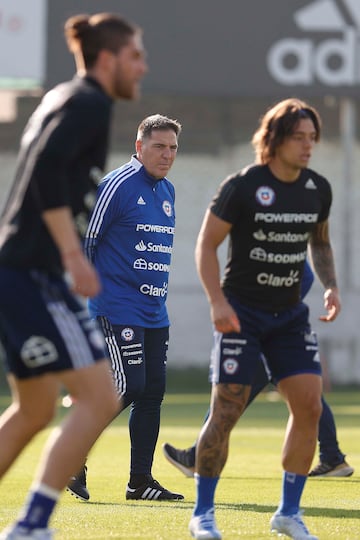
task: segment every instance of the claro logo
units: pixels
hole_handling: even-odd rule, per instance
[[[317,81],[329,86],[355,85],[360,83],[360,0],[316,0],[311,4],[294,13],[295,24],[304,32],[317,32],[317,40],[308,37],[299,39],[291,38],[284,38],[274,43],[269,50],[267,58],[267,67],[272,77],[282,84],[290,86],[298,84],[309,85]],[[330,32],[337,36],[327,39],[318,37]]]
[[[168,286],[166,282],[164,282],[162,287],[158,287],[152,284],[145,284],[145,283],[140,286],[140,292],[145,295],[157,297],[166,297],[167,293],[167,290]]]

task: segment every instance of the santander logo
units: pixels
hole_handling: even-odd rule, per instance
[[[311,4],[295,12],[294,19],[297,26],[305,34],[304,38],[294,38],[288,37],[275,42],[270,48],[267,57],[267,67],[272,77],[281,84],[289,86],[296,85],[310,85],[317,81],[331,87],[342,86],[354,86],[360,84],[360,0],[315,0]],[[332,34],[328,39],[322,37],[325,33]]]

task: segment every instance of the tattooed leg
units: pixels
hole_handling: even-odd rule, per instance
[[[197,444],[195,471],[201,476],[208,477],[215,477],[219,476],[227,460],[230,433],[234,426],[246,407],[251,387],[243,385],[222,383],[212,386],[211,407],[209,418],[202,428]]]

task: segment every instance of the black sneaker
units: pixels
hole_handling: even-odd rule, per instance
[[[309,472],[308,477],[347,477],[351,476],[354,472],[354,468],[352,468],[345,460],[341,463],[336,465],[331,465],[325,462],[321,462],[313,469]]]
[[[168,443],[164,443],[162,449],[163,447],[163,452],[167,460],[177,468],[187,477],[191,478],[194,476],[195,464],[195,446],[185,450],[181,450],[174,447]]]
[[[66,489],[72,495],[79,499],[83,501],[87,501],[91,498],[87,487],[87,467],[88,466],[84,465],[80,472],[75,476],[72,477]]]
[[[137,488],[131,488],[128,483],[126,490],[126,499],[129,500],[180,500],[184,499],[184,496],[180,494],[174,493],[166,489],[162,486],[149,474],[146,482]]]

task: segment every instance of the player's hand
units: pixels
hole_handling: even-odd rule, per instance
[[[331,322],[335,320],[341,310],[341,303],[339,293],[337,288],[330,288],[325,291],[324,296],[324,306],[327,312],[327,315],[320,316],[319,319],[324,322]]]
[[[87,297],[92,297],[97,295],[101,289],[100,281],[94,267],[80,249],[63,256],[63,262],[65,270],[68,272],[70,279],[70,289],[76,294]]]
[[[229,303],[225,299],[220,302],[211,305],[211,315],[212,321],[217,331],[223,333],[228,333],[235,332],[239,333],[241,329],[240,322],[235,312]]]

